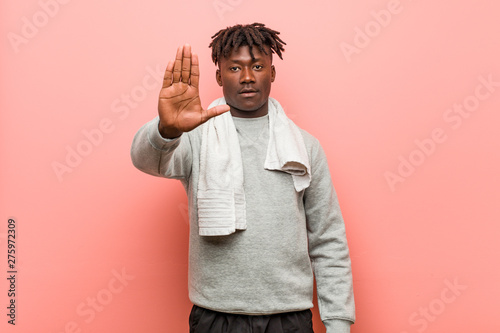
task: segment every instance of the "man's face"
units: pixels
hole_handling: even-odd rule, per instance
[[[263,116],[267,114],[268,110],[268,100],[271,88],[271,83],[274,81],[276,73],[272,61],[271,51],[268,46],[264,46],[268,54],[266,55],[254,46],[252,50],[254,56],[253,60],[250,54],[248,46],[241,46],[236,50],[233,49],[227,58],[220,59],[219,68],[216,73],[216,78],[219,85],[223,87],[223,93],[227,103],[231,108],[232,116],[249,118]]]

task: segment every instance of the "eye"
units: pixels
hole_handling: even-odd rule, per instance
[[[233,66],[234,67],[230,67],[229,70],[233,72],[235,72],[239,70],[239,67]]]
[[[256,65],[253,67],[257,70],[259,70],[263,68],[263,66],[261,65]]]

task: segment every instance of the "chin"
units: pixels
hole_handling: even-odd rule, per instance
[[[258,103],[239,103],[233,107],[241,111],[250,112],[258,111],[260,109],[265,105],[265,102],[262,102]]]

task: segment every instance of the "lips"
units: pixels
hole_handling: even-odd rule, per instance
[[[238,93],[245,93],[256,92],[258,91],[252,88],[245,88],[239,91],[241,92]]]
[[[254,89],[250,88],[245,88],[241,90],[238,93],[244,97],[252,97],[256,95],[258,91]]]

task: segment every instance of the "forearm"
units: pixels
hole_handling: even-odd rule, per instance
[[[189,144],[188,142],[183,142],[182,137],[171,139],[167,139],[163,138],[158,129],[158,118],[155,118],[140,128],[136,134],[132,143],[131,150],[131,157],[133,165],[138,169],[146,173],[156,176],[171,178],[182,178],[188,176],[191,165],[191,158]]]
[[[354,323],[355,319],[355,312],[351,266],[348,247],[345,240],[345,232],[336,229],[336,233],[330,234],[331,239],[326,241],[322,249],[318,248],[314,251],[315,253],[312,257],[313,266],[316,282],[319,308],[322,320],[328,329],[327,322],[339,329],[341,325],[344,329],[338,332],[334,330],[327,330],[327,333],[331,333],[350,332],[345,330],[346,326],[341,324]]]
[[[334,214],[331,213],[324,216],[323,224],[329,225],[325,229],[321,228],[316,230],[319,234],[311,232],[310,239],[310,254],[316,281],[319,308],[322,321],[335,320],[343,320],[352,323],[355,321],[353,286],[350,256],[342,219],[338,212]],[[333,222],[324,222],[329,220]]]

